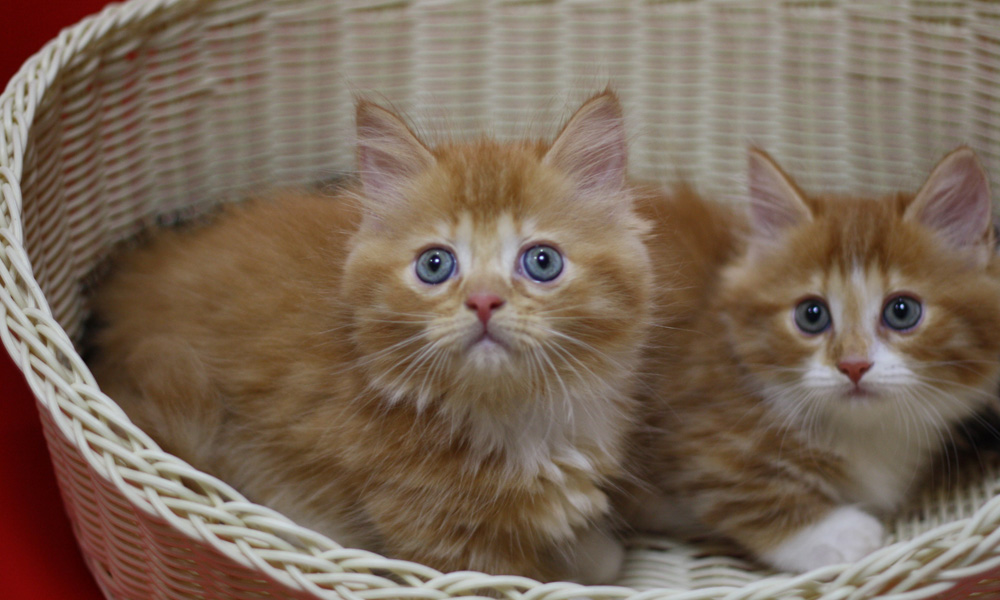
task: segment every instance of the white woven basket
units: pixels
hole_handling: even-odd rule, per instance
[[[584,597],[636,600],[810,598],[845,600],[885,594],[898,600],[1000,593],[1000,469],[991,465],[952,491],[930,491],[890,526],[894,543],[859,563],[794,577],[765,573],[738,561],[652,537],[633,540],[620,587],[591,588],[469,573],[442,574],[425,567],[344,548],[244,499],[229,487],[163,452],[99,391],[75,348],[86,316],[83,294],[89,273],[114,244],[166,215],[184,214],[265,186],[315,181],[352,168],[352,92],[376,90],[412,115],[423,130],[467,134],[487,125],[497,135],[547,134],[582,96],[612,81],[623,97],[632,130],[632,174],[667,182],[685,175],[710,194],[738,198],[745,145],[752,141],[769,149],[811,190],[876,192],[915,187],[943,152],[962,142],[975,148],[1000,187],[1000,3],[956,0],[877,2],[825,0],[762,2],[677,0],[629,2],[392,0],[376,6],[358,0],[131,0],[66,30],[27,62],[0,98],[0,337],[34,390],[66,505],[88,562],[109,598],[395,598],[436,599],[491,594],[513,599],[550,600]]]

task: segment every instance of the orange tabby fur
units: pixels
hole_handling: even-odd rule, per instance
[[[650,488],[626,511],[635,527],[697,535],[722,533],[773,567],[798,571],[859,558],[882,543],[882,527],[872,516],[897,508],[958,423],[992,401],[1000,367],[1000,262],[993,253],[986,177],[969,149],[961,149],[945,158],[917,196],[901,194],[879,199],[806,196],[763,152],[751,152],[750,220],[731,209],[704,201],[687,189],[644,210],[658,224],[650,252],[664,288],[649,367],[657,409],[650,419],[651,431],[635,460]],[[885,299],[900,291],[920,297],[924,308],[923,321],[907,333],[893,330],[879,321]],[[810,296],[825,299],[834,315],[831,328],[810,336],[796,328],[793,309]],[[872,365],[852,392],[847,370],[837,371],[849,358],[867,359]]]
[[[612,580],[622,557],[621,546],[606,532],[609,507],[605,487],[622,475],[626,436],[636,416],[632,385],[648,325],[651,269],[643,242],[649,225],[631,210],[633,192],[624,183],[625,139],[618,99],[608,91],[586,102],[552,143],[449,142],[429,150],[391,113],[364,101],[358,105],[360,184],[331,198],[292,191],[227,207],[208,226],[159,233],[148,246],[122,257],[92,303],[98,322],[93,369],[103,390],[170,451],[241,489],[253,500],[271,506],[347,545],[363,547],[439,568],[590,582]],[[519,248],[541,241],[559,247],[567,263],[560,278],[542,285],[521,273]],[[455,276],[433,287],[414,276],[414,260],[429,246],[451,248],[459,262]],[[485,290],[504,299],[487,325],[496,342],[484,340],[470,297]]]

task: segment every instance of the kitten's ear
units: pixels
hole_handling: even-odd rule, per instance
[[[914,220],[938,232],[954,247],[962,248],[982,243],[992,244],[992,206],[988,178],[974,151],[967,147],[960,147],[944,157],[933,170],[904,214],[905,219]]]
[[[762,239],[772,240],[784,230],[812,219],[812,214],[803,197],[801,192],[792,180],[767,153],[758,148],[750,148],[748,155],[748,186],[751,222],[755,234]]]
[[[376,202],[393,199],[400,199],[402,189],[416,176],[433,165],[435,161],[434,156],[417,138],[401,119],[391,112],[369,101],[361,100],[357,106],[356,120],[357,134],[357,158],[360,178],[367,198]]]
[[[622,108],[615,92],[608,90],[587,100],[569,120],[545,155],[543,162],[564,171],[572,176],[579,190],[586,192],[617,192],[625,186],[627,159],[627,147],[625,126]]]

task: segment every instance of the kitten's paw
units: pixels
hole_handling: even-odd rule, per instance
[[[790,536],[778,547],[764,554],[762,558],[772,566],[786,571],[803,572],[829,565],[856,561],[882,546],[884,535],[883,526],[876,518],[854,507],[845,506],[834,509],[820,521]]]
[[[585,585],[609,584],[615,581],[620,571],[625,555],[624,546],[618,539],[598,528],[593,528],[580,534],[576,541],[573,549],[572,562],[569,571],[569,579]]]

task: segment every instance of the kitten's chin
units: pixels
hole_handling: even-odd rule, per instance
[[[511,354],[508,345],[485,333],[484,335],[472,343],[466,350],[466,363],[474,372],[491,375],[499,374],[507,370],[511,362]]]
[[[883,395],[877,390],[870,386],[859,385],[857,386],[849,386],[842,395],[844,400],[850,402],[870,402],[879,401]]]
[[[892,393],[877,385],[862,385],[857,386],[849,385],[835,391],[829,399],[833,407],[839,407],[839,410],[852,411],[862,411],[863,415],[875,411],[873,415],[885,410],[895,410],[892,406]]]

